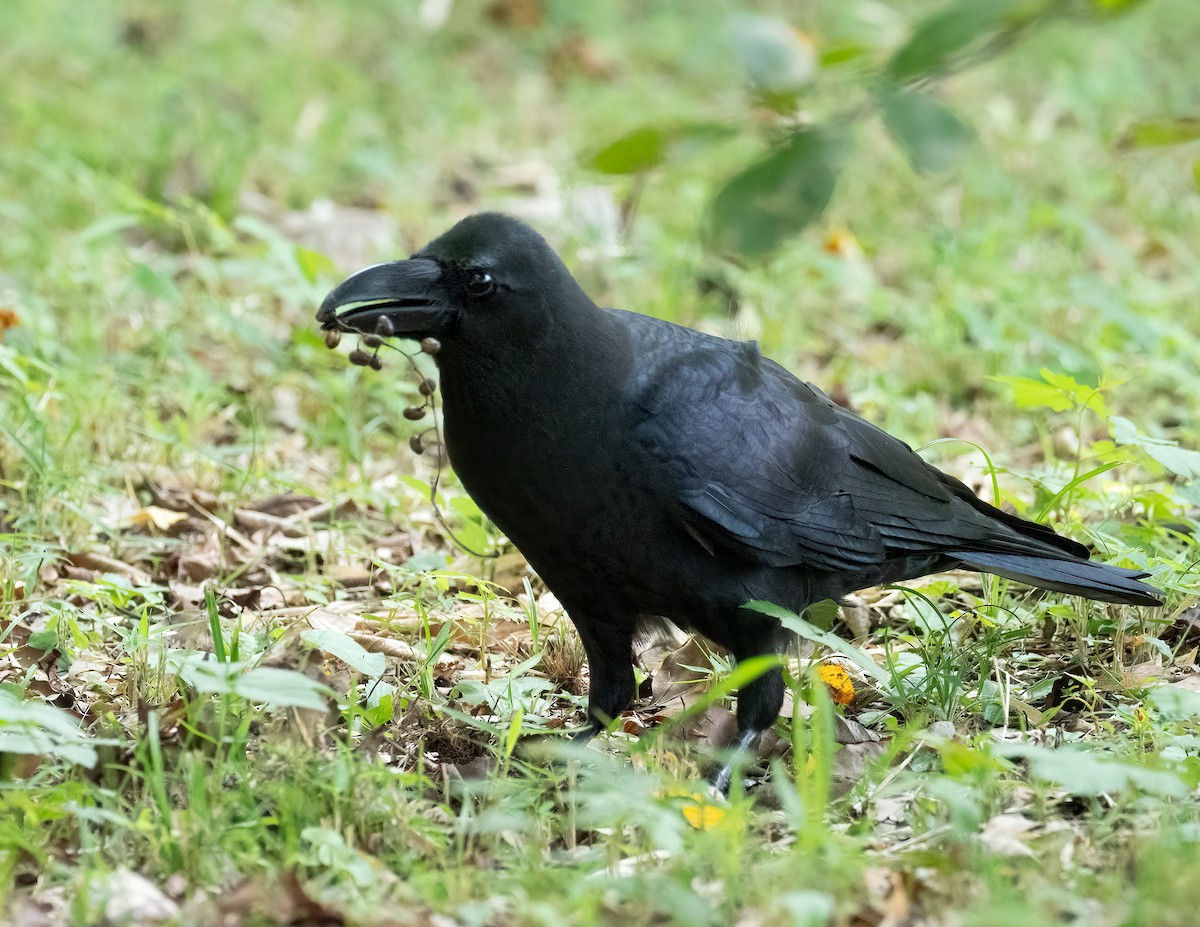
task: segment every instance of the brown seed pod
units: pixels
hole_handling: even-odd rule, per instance
[[[403,414],[406,419],[412,421],[417,421],[425,417],[426,411],[424,406],[410,406],[403,409]]]
[[[382,345],[382,340],[380,336],[375,334],[363,334],[360,339],[360,344],[364,347],[370,349],[377,349]]]
[[[341,332],[335,329],[331,329],[324,332],[324,343],[328,349],[335,349],[339,346],[341,339]]]
[[[382,359],[378,354],[372,354],[368,363],[372,370],[378,371],[382,369],[383,364]]]
[[[394,335],[394,327],[390,318],[386,316],[380,316],[376,322],[375,331],[379,336],[388,337]]]
[[[419,435],[413,435],[409,440],[409,446],[413,453],[419,455],[423,454],[425,449],[424,443],[422,437]]]
[[[360,348],[356,348],[349,353],[348,358],[350,363],[359,366],[370,366],[372,363],[373,354]]]
[[[418,386],[418,391],[423,396],[430,396],[437,390],[437,382],[430,378],[425,378]]]
[[[420,348],[423,353],[432,356],[437,355],[441,349],[441,345],[438,339],[431,337],[426,337],[420,341]]]

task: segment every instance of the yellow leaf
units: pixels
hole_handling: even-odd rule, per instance
[[[828,688],[832,701],[839,705],[846,706],[853,700],[855,693],[854,687],[850,676],[844,668],[836,664],[825,663],[818,667],[818,675]]]
[[[712,828],[721,823],[726,815],[726,809],[720,805],[712,804],[684,804],[681,809],[683,815],[687,821],[694,829],[703,830]]]
[[[726,807],[722,804],[713,801],[704,794],[681,788],[671,788],[664,793],[665,797],[682,799],[679,805],[683,817],[694,829],[703,830],[715,827],[723,821],[727,813]]]

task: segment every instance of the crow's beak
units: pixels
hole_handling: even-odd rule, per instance
[[[336,287],[323,301],[316,317],[322,329],[347,332],[382,333],[417,339],[440,334],[454,316],[453,306],[447,305],[440,283],[443,271],[434,260],[416,258],[370,266],[352,275]]]

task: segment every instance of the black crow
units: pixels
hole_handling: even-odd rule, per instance
[[[1158,606],[1157,590],[1138,581],[1147,573],[1091,562],[1085,546],[981,501],[963,483],[928,464],[907,445],[843,408],[760,353],[756,344],[734,342],[639,314],[597,307],[542,237],[517,219],[487,212],[466,218],[409,259],[372,266],[349,277],[325,298],[317,318],[327,331],[382,333],[426,341],[440,372],[447,454],[465,489],[521,551],[562,603],[582,638],[590,668],[589,717],[594,730],[617,716],[636,695],[630,648],[640,627],[659,618],[709,637],[741,660],[779,651],[789,639],[774,619],[742,606],[763,599],[796,611],[856,590],[958,567],[993,573],[1045,589],[1116,603]],[[744,748],[777,718],[785,690],[778,667],[742,688],[737,699],[738,744]]]

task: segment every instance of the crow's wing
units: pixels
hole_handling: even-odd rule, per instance
[[[634,439],[670,473],[676,513],[696,540],[713,551],[721,549],[769,566],[801,565],[815,569],[872,573],[885,563],[914,555],[969,550],[1087,556],[1086,549],[1040,526],[1034,526],[982,503],[962,484],[925,463],[909,446],[833,403],[820,391],[759,354],[756,344],[731,342],[662,323],[631,323],[638,367],[627,399]]]

